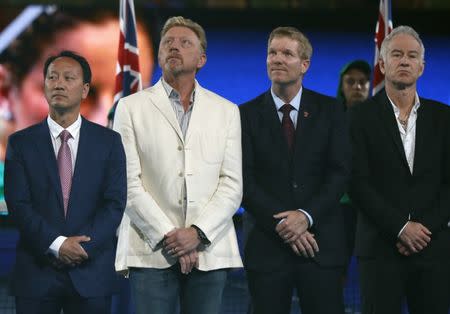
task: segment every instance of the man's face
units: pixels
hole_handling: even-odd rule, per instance
[[[176,26],[170,28],[162,38],[160,43],[158,57],[159,64],[163,72],[175,76],[185,73],[195,74],[206,62],[206,55],[201,50],[200,40],[192,30],[186,27]]]
[[[117,59],[117,51],[119,36],[119,27],[118,20],[111,18],[100,24],[96,24],[84,22],[72,29],[61,32],[50,46],[43,51],[42,58],[35,64],[24,78],[20,86],[14,88],[10,97],[11,108],[15,121],[15,129],[21,129],[43,120],[48,113],[48,105],[44,95],[44,79],[42,74],[44,61],[50,55],[58,54],[61,50],[71,50],[85,57],[91,66],[92,74],[92,80],[89,94],[81,105],[81,114],[90,120],[103,125],[107,125],[107,115],[113,103],[115,83],[115,74]],[[149,85],[153,68],[153,57],[151,44],[144,30],[138,26],[138,38],[140,70],[144,87]]]
[[[344,95],[346,104],[349,107],[356,103],[361,102],[367,99],[369,95],[369,80],[366,74],[365,74],[360,70],[355,68],[349,70],[343,75],[342,82],[342,91]]]
[[[398,89],[403,89],[415,85],[418,78],[422,75],[424,68],[424,62],[421,55],[421,47],[414,37],[406,34],[399,34],[392,39],[387,48],[386,60],[380,59],[380,70],[385,76],[386,83],[394,86]]]
[[[78,111],[82,100],[86,98],[89,90],[89,84],[83,82],[83,71],[80,64],[74,59],[67,57],[61,57],[54,60],[49,66],[46,73],[44,89],[46,99],[50,107],[50,111],[63,112],[74,112],[74,109]]]
[[[267,67],[268,75],[273,84],[286,85],[298,83],[306,72],[309,66],[309,60],[302,59],[299,53],[299,43],[295,40],[288,37],[274,37],[268,46],[267,63]]]

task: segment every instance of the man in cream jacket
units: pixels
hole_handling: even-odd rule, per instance
[[[158,58],[159,64],[162,69],[162,79],[152,87],[120,100],[115,114],[114,129],[121,134],[127,157],[127,172],[128,194],[126,211],[119,230],[119,241],[116,260],[116,271],[129,273],[130,282],[137,313],[168,314],[174,312],[179,305],[183,313],[208,314],[219,313],[223,289],[225,285],[227,269],[242,266],[232,216],[240,205],[242,194],[241,137],[239,112],[238,107],[221,97],[201,87],[195,79],[196,73],[206,62],[206,38],[203,28],[193,21],[180,17],[171,17],[162,28]]]

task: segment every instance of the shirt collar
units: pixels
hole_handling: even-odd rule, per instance
[[[52,137],[56,139],[64,129],[64,128],[55,121],[49,115],[47,119],[47,121],[49,128]],[[66,129],[70,134],[73,138],[77,138],[80,130],[82,119],[81,120],[81,115],[79,113],[78,117],[74,123],[73,123],[68,127]]]
[[[179,100],[179,95],[178,91],[177,91],[165,81],[163,77],[161,77],[162,84],[169,98],[170,99],[174,99]],[[194,89],[191,94],[190,99],[190,103],[192,104],[194,103],[197,81],[195,81]]]
[[[415,96],[414,103],[413,107],[411,111],[413,114],[417,114],[417,110],[419,109],[420,105],[420,100],[418,95],[416,91]],[[394,113],[396,117],[398,117],[400,113],[400,111],[399,109],[390,98],[387,94],[386,94],[393,108]]]
[[[298,92],[289,104],[294,107],[295,110],[299,112],[301,99],[302,93],[302,88],[301,86]],[[286,103],[274,93],[273,89],[271,87],[271,94],[275,104],[277,111],[279,111],[282,106]]]

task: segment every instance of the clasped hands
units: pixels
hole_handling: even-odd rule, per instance
[[[319,247],[315,239],[313,234],[308,231],[309,223],[307,216],[302,211],[296,210],[292,210],[279,213],[273,216],[275,218],[280,220],[275,229],[279,236],[289,245],[296,255],[306,257],[314,257],[315,253],[319,252]]]
[[[58,255],[58,261],[67,266],[75,266],[80,264],[84,261],[88,259],[88,255],[80,244],[81,243],[90,241],[90,237],[83,235],[81,236],[77,236],[67,237],[64,241],[59,249]]]
[[[405,256],[409,256],[412,254],[417,253],[424,249],[430,243],[431,239],[431,233],[428,228],[421,224],[417,222],[409,221],[404,228],[400,234],[397,241],[396,246],[399,253]]]
[[[198,267],[198,253],[197,249],[200,244],[197,232],[192,226],[187,228],[177,228],[164,235],[163,246],[163,250],[169,255],[173,257],[178,259],[183,274],[189,274],[194,267]]]

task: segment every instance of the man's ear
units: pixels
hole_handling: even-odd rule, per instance
[[[381,58],[378,59],[379,63],[380,72],[384,75],[385,75],[385,60],[384,62],[383,58],[379,57]]]
[[[84,83],[83,86],[82,95],[82,99],[86,99],[88,95],[90,88],[90,84],[88,83]]]
[[[302,75],[306,75],[305,74],[308,70],[310,66],[310,59],[302,59],[301,62],[301,71]]]
[[[197,66],[197,71],[201,69],[206,63],[207,59],[207,57],[205,53],[202,53],[198,61]]]

